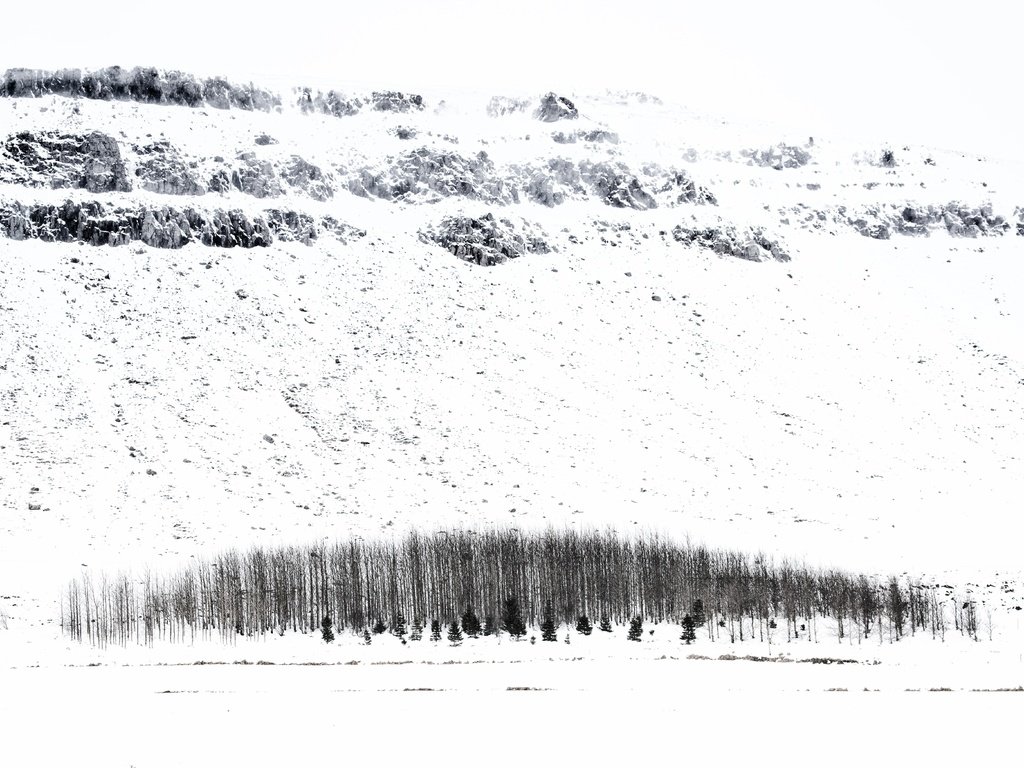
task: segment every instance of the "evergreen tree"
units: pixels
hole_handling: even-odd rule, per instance
[[[492,615],[486,615],[482,634],[485,636],[490,636],[497,633],[496,621]]]
[[[410,641],[420,641],[422,638],[423,628],[422,623],[418,617],[415,617],[411,628],[410,637]]]
[[[473,610],[472,606],[468,606],[466,611],[462,618],[462,626],[467,636],[475,638],[481,633],[481,625],[479,619]]]
[[[888,586],[887,607],[890,618],[896,631],[897,640],[902,637],[907,614],[907,609],[909,604],[896,578],[892,577]]]
[[[556,627],[554,620],[550,602],[548,602],[545,609],[544,619],[541,624],[541,636],[543,641],[548,641],[552,642],[557,640]]]
[[[463,634],[460,628],[458,620],[456,620],[451,623],[447,636],[448,640],[454,645],[459,645],[463,639]]]
[[[333,623],[330,616],[325,616],[321,622],[322,630],[322,638],[325,643],[331,643],[335,638],[332,628]]]
[[[682,621],[682,633],[680,639],[688,645],[696,640],[696,623],[694,619],[690,614],[686,614]]]
[[[430,640],[435,642],[441,640],[441,622],[437,619],[431,619],[431,633]]]
[[[592,633],[593,628],[590,620],[587,615],[580,615],[576,624],[576,630],[583,635],[588,636]]]
[[[383,621],[382,617],[378,617],[372,629],[374,634],[382,634],[387,631],[387,628]]]
[[[610,620],[607,615],[603,615],[600,621],[599,629],[604,632],[611,632],[612,628]]]
[[[695,627],[703,625],[707,620],[703,601],[699,598],[694,601],[692,608],[692,617]]]
[[[627,634],[627,638],[628,640],[640,642],[642,638],[643,624],[643,618],[638,615],[631,620],[630,627]]]
[[[518,600],[514,597],[510,597],[505,600],[503,608],[502,619],[503,629],[507,632],[514,638],[520,638],[526,635],[526,626],[521,613]]]
[[[402,613],[398,613],[392,623],[391,631],[396,637],[403,638],[407,631],[406,622]]]

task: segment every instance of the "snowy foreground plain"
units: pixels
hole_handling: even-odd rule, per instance
[[[497,762],[593,759],[609,765],[652,755],[715,758],[722,764],[886,763],[892,755],[940,765],[1004,756],[1024,719],[1024,694],[1003,691],[1024,686],[1019,515],[1024,494],[1024,237],[865,237],[836,220],[840,206],[990,204],[1014,226],[1024,198],[1024,169],[986,160],[984,147],[940,151],[894,136],[895,168],[879,165],[880,143],[787,134],[776,127],[727,125],[676,106],[631,97],[572,95],[581,118],[547,125],[527,114],[487,117],[488,94],[425,95],[426,110],[405,114],[365,112],[346,118],[65,99],[0,99],[0,138],[21,131],[100,131],[118,138],[131,172],[131,146],[164,137],[205,169],[213,157],[252,151],[276,165],[295,152],[324,169],[338,192],[324,203],[287,188],[271,202],[234,191],[198,196],[187,203],[258,213],[270,205],[335,217],[367,233],[343,243],[328,237],[255,249],[107,247],[0,239],[0,760],[10,765],[170,766],[362,759],[450,764],[471,747]],[[328,647],[314,634],[238,642],[95,649],[59,636],[60,590],[80,573],[166,571],[219,549],[484,524],[642,529],[829,566],[958,585],[982,607],[981,641],[968,641],[950,628],[944,644],[922,635],[896,643],[679,643],[679,626],[659,626],[639,644],[625,640],[626,627],[558,643],[468,640],[459,646],[347,635]],[[498,169],[559,157],[679,167],[717,196],[718,206],[663,205],[647,211],[613,208],[585,195],[552,208],[529,202],[505,205],[423,193],[400,202],[358,197],[343,189],[354,168],[386,169],[390,158],[419,146],[488,154]],[[468,264],[418,236],[446,215],[487,213],[528,221],[556,249],[488,268]],[[756,263],[725,257],[660,236],[676,225],[757,225],[784,244],[793,261]],[[81,200],[184,206],[182,198],[138,190],[99,194],[0,182],[0,203]],[[810,164],[781,170],[749,164],[740,151],[782,142],[809,147]],[[555,143],[554,131],[614,130],[620,144]],[[788,662],[719,659],[723,655],[789,658]],[[416,128],[414,141],[395,137],[398,126]],[[858,662],[814,665],[810,656]],[[253,145],[262,133],[280,143]]]

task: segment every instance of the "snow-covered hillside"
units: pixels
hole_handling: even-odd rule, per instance
[[[202,87],[177,103],[143,103],[134,92],[66,94],[35,76],[7,74],[28,89],[0,101],[0,605],[11,617],[51,620],[60,586],[82,568],[168,567],[223,546],[312,540],[417,526],[504,524],[639,527],[828,564],[918,574],[956,572],[969,582],[998,583],[1020,567],[1016,519],[1024,492],[1024,237],[1022,168],[987,162],[983,146],[958,154],[914,146],[871,146],[724,123],[643,94],[350,94],[292,91],[213,99]],[[1015,595],[996,592],[992,599],[1014,608]]]

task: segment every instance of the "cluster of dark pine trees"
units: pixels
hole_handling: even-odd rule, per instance
[[[389,631],[404,638],[411,618],[410,639],[419,639],[429,625],[432,639],[440,639],[442,624],[470,636],[504,633],[522,638],[530,625],[549,635],[563,623],[586,635],[593,630],[590,617],[599,617],[599,630],[611,631],[613,624],[672,623],[681,627],[680,640],[816,640],[824,633],[851,641],[873,637],[891,642],[920,631],[943,637],[951,614],[955,628],[977,638],[977,611],[973,602],[908,579],[885,579],[820,568],[674,541],[657,534],[622,536],[612,532],[494,530],[413,532],[394,540],[367,540],[226,552],[166,576],[81,578],[70,583],[62,603],[62,628],[71,636],[97,644],[189,639],[217,633],[226,638],[290,632],[320,632],[332,640],[336,629],[360,633],[371,643],[373,635]]]

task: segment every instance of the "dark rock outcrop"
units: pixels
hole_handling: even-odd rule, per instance
[[[287,165],[282,171],[282,176],[289,185],[302,190],[310,197],[321,202],[333,198],[334,191],[328,179],[319,167],[306,161],[297,155],[293,155]]]
[[[131,190],[118,143],[111,137],[97,131],[83,135],[52,132],[33,133],[23,132],[7,138],[0,148],[0,162],[8,158],[13,181],[31,186],[45,186],[53,188],[84,188],[93,193]]]
[[[304,87],[296,90],[296,103],[304,113],[324,114],[336,117],[348,117],[357,114],[363,105],[363,101],[357,98],[351,99],[333,90],[329,90],[325,93]]]
[[[718,201],[714,194],[706,188],[698,185],[685,171],[670,171],[663,185],[657,189],[657,194],[670,194],[675,204],[717,205]],[[645,172],[655,176],[660,173],[660,169],[652,168],[644,168]]]
[[[271,163],[265,160],[260,160],[253,152],[242,152],[236,158],[241,163],[230,172],[230,186],[246,194],[259,198],[275,197],[281,194],[282,190]],[[220,172],[211,179],[210,189],[214,191],[227,191],[223,186],[223,177]]]
[[[717,199],[711,191],[697,184],[684,171],[672,170],[667,171],[654,164],[645,165],[642,170],[643,180],[622,163],[584,161],[578,164],[566,158],[551,158],[542,166],[511,166],[508,170],[510,176],[519,183],[526,199],[550,207],[557,206],[570,199],[585,199],[592,195],[610,206],[646,210],[658,207],[658,195],[663,195],[662,202],[671,205],[687,203],[702,205],[717,205]]]
[[[283,211],[271,208],[267,213],[267,219],[270,230],[282,241],[297,241],[309,246],[319,236],[315,220],[309,215],[292,211]]]
[[[525,197],[534,202],[550,207],[562,204],[567,199],[585,196],[586,191],[581,174],[576,164],[568,159],[552,158],[541,168],[512,169],[525,175],[523,186]]]
[[[515,191],[495,175],[493,163],[483,151],[472,157],[465,157],[457,153],[422,147],[405,154],[393,161],[382,171],[366,168],[362,169],[357,177],[349,179],[349,190],[354,194],[366,197],[373,196],[388,200],[404,200],[432,193],[441,197],[464,197],[491,202],[508,202],[517,198]]]
[[[207,191],[182,159],[176,148],[167,141],[160,141],[137,149],[141,161],[135,171],[141,188],[155,193],[177,195],[202,195]]]
[[[554,122],[566,119],[577,119],[579,115],[576,107],[568,98],[557,95],[553,92],[549,92],[541,98],[539,106],[533,115],[538,119],[545,122]]]
[[[790,257],[778,242],[770,240],[760,229],[754,228],[742,234],[730,227],[691,228],[678,225],[671,231],[675,240],[687,245],[694,245],[711,250],[718,254],[758,262],[768,261],[789,262]]]
[[[531,253],[548,253],[551,249],[543,239],[532,233],[525,235],[519,233],[509,219],[496,219],[492,214],[488,213],[479,217],[451,216],[443,219],[436,230],[423,234],[424,239],[438,244],[462,260],[484,266],[490,266]]]
[[[1003,235],[1012,228],[1003,216],[995,214],[991,205],[987,204],[977,207],[970,207],[957,202],[951,202],[941,206],[930,205],[926,206],[914,205],[879,207],[873,207],[859,215],[846,217],[846,223],[854,228],[862,235],[878,239],[887,239],[894,234],[909,236],[928,236],[934,231],[944,230],[952,237],[975,237]]]
[[[233,84],[222,78],[198,79],[186,73],[139,67],[128,70],[115,66],[93,71],[77,69],[56,70],[10,69],[4,73],[0,94],[10,97],[38,97],[48,95],[58,95],[105,100],[125,100],[156,104],[168,104],[191,107],[208,106],[220,109],[236,108],[246,110],[272,111],[280,106],[280,99],[270,92],[248,85]]]
[[[851,219],[849,223],[863,236],[881,240],[886,240],[890,239],[892,235],[892,231],[887,223],[876,221],[869,221],[863,218]]]
[[[58,205],[26,205],[19,203],[0,203],[0,234],[16,240],[36,239],[53,242],[81,242],[93,245],[121,245],[138,241],[155,248],[179,248],[193,242],[212,247],[233,248],[267,247],[276,239],[309,243],[317,239],[320,229],[327,231],[344,241],[365,236],[365,232],[326,216],[319,226],[311,216],[293,211],[267,210],[265,216],[250,216],[239,210],[199,210],[194,208],[110,206],[96,201],[76,202],[70,200]]]
[[[405,112],[424,110],[424,106],[422,96],[415,94],[410,94],[394,91],[384,91],[380,92],[373,92],[371,96],[371,103],[374,110],[381,111],[406,113]]]
[[[657,207],[656,199],[645,189],[637,177],[631,173],[627,167],[619,162],[614,164],[604,162],[594,163],[585,160],[579,166],[581,177],[586,184],[591,187],[594,193],[607,204],[614,207],[647,210]]]

